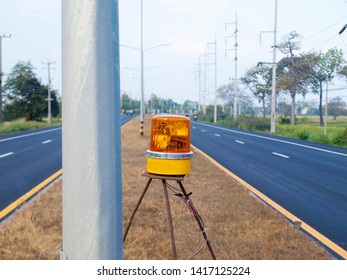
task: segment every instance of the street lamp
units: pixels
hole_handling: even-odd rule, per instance
[[[141,92],[140,113],[140,135],[143,136],[144,120],[144,52],[150,50],[161,47],[169,46],[172,44],[168,42],[167,43],[161,44],[146,48],[143,48],[143,37],[142,16],[142,1],[141,3],[141,48],[138,48],[122,44],[120,44],[120,46],[131,49],[137,50],[141,52],[141,70],[140,68],[141,74]],[[150,68],[154,68],[154,65],[153,67]]]

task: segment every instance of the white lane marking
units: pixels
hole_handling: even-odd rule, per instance
[[[35,135],[46,133],[58,130],[59,130],[63,129],[60,127],[58,128],[52,129],[39,132],[27,134],[13,137],[2,139],[0,139],[0,142],[3,142],[12,140],[22,138],[29,137]]]
[[[241,144],[245,144],[243,141],[235,140],[235,142]]]
[[[0,158],[6,157],[11,155],[15,153],[11,152],[9,153],[8,153],[0,155]]]
[[[42,144],[46,144],[52,142],[51,138],[50,140],[43,141]]]
[[[280,157],[287,158],[287,159],[290,158],[289,156],[282,154],[274,152],[272,152],[272,154]]]
[[[221,137],[221,135],[217,134],[213,134],[217,137]]]
[[[206,132],[206,130],[201,130],[202,132]]]
[[[243,132],[216,126],[205,124],[201,124],[201,125],[218,129],[235,133],[246,135],[253,137],[264,139],[272,141],[279,142],[287,144],[301,147],[319,151],[329,153],[343,156],[347,157],[347,154],[333,151],[315,147],[310,146],[293,142],[282,140],[264,136],[259,135],[255,135],[250,133]]]

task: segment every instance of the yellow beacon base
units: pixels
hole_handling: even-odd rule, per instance
[[[190,174],[191,159],[169,159],[155,158],[147,157],[147,171],[150,173],[162,175],[183,175]]]

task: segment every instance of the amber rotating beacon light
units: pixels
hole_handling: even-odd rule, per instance
[[[185,175],[190,173],[190,165],[193,154],[190,150],[190,120],[188,117],[175,115],[158,115],[152,117],[152,121],[150,143],[150,148],[147,152],[147,170],[149,173],[163,175]]]

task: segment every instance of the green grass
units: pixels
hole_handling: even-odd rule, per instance
[[[276,123],[276,135],[279,135],[287,137],[296,138],[313,142],[317,142],[327,144],[340,146],[347,147],[347,117],[340,117],[335,120],[331,117],[328,118],[327,133],[328,134],[324,135],[324,127],[320,126],[319,121],[319,117],[313,116],[309,117],[305,116],[303,117],[298,117],[297,121],[297,125],[284,124]]]
[[[325,136],[324,131],[324,126],[320,126],[319,116],[297,116],[297,123],[295,126],[288,123],[284,123],[281,121],[281,117],[277,117],[276,124],[276,130],[275,135],[315,142],[343,147],[347,147],[347,116],[338,117],[335,121],[332,116],[328,118],[327,133]],[[218,124],[224,125],[241,129],[266,133],[270,133],[270,118],[263,119],[262,116],[249,116],[241,115],[235,120],[231,117],[226,117],[228,118],[218,120]],[[201,116],[199,120],[205,121],[209,121],[208,117],[209,115],[205,116]],[[210,122],[214,122],[211,119]]]
[[[22,131],[31,130],[39,128],[48,127],[49,125],[47,121],[43,121],[39,122],[34,121],[16,120],[17,121],[5,122],[0,125],[0,135],[8,134]],[[61,125],[61,121],[58,119],[52,119],[52,126],[55,125]]]

